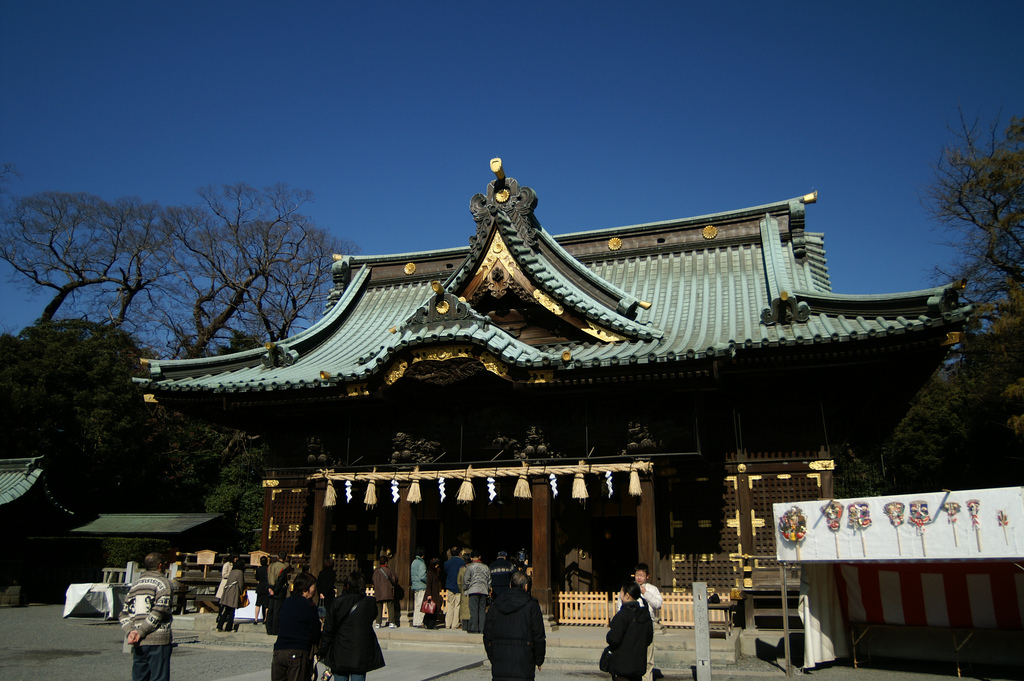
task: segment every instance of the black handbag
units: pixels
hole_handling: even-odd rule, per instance
[[[600,671],[610,673],[610,669],[612,656],[612,652],[609,646],[606,646],[601,655],[599,662],[599,667]]]

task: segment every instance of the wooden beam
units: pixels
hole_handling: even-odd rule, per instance
[[[411,609],[412,599],[412,593],[409,587],[411,576],[411,563],[415,548],[416,536],[416,522],[412,504],[408,502],[409,481],[399,482],[399,493],[396,548],[391,567],[397,574],[399,583],[405,590],[405,598],[402,604],[403,613]]]
[[[650,568],[651,572],[649,576],[653,581],[659,570],[658,556],[656,547],[655,506],[655,499],[653,479],[651,473],[640,473],[640,480],[642,495],[636,498],[637,508],[637,546],[638,562],[646,563]]]
[[[319,480],[314,483],[313,505],[314,503],[311,536],[310,563],[309,571],[314,575],[318,575],[323,566],[324,561],[330,551],[330,509],[324,508],[324,501],[327,487],[326,480]]]
[[[532,595],[538,599],[543,614],[548,618],[552,613],[552,573],[551,568],[552,558],[551,535],[551,490],[545,477],[535,476],[530,480],[532,499],[532,544],[531,548],[532,584]]]

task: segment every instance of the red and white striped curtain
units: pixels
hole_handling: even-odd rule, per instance
[[[1024,614],[1024,569],[1012,562],[936,562],[931,563],[838,563],[834,565],[840,599],[846,619],[850,623],[1008,630],[1021,630]]]

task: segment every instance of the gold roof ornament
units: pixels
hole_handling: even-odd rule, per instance
[[[718,234],[718,229],[714,225],[708,224],[703,228],[702,232],[703,238],[707,240],[711,240],[716,238]]]
[[[621,249],[622,245],[621,239],[617,237],[614,237],[608,240],[608,249],[612,251],[617,251]]]
[[[805,204],[811,204],[816,203],[818,195],[817,189],[805,195],[801,198],[801,202]]]
[[[502,164],[502,160],[499,158],[493,158],[490,162],[490,169],[496,176],[499,181],[506,178]]]
[[[415,273],[417,269],[416,263],[410,262],[404,266],[404,271],[406,275],[411,275]]]

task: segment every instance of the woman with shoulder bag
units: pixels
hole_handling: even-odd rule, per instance
[[[429,561],[427,570],[426,585],[424,603],[431,603],[433,607],[433,612],[424,611],[424,627],[431,630],[436,628],[438,619],[441,615],[441,602],[440,589],[441,585],[440,566],[440,559],[434,558]]]
[[[234,630],[235,609],[242,606],[242,598],[246,593],[244,572],[245,562],[236,558],[224,581],[224,586],[219,604],[220,608],[217,620],[217,631],[225,631],[230,632]]]
[[[365,681],[366,673],[386,666],[373,626],[377,615],[376,599],[365,595],[365,578],[360,572],[354,571],[344,579],[342,593],[335,598],[325,618],[319,652],[320,660],[329,667],[337,681]]]
[[[607,671],[611,674],[613,681],[640,681],[646,671],[647,661],[647,648],[653,640],[653,622],[650,616],[649,608],[640,606],[641,594],[640,586],[631,580],[624,583],[620,597],[622,606],[611,621],[611,627],[606,637],[608,645],[605,655],[611,653]]]

